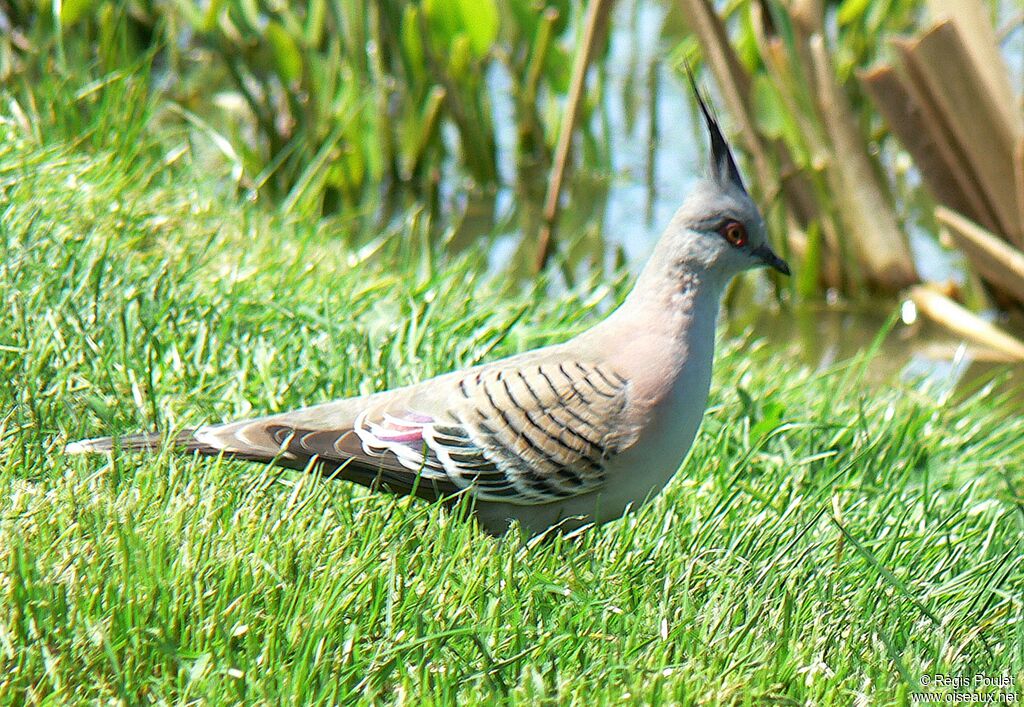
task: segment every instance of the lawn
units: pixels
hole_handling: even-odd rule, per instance
[[[0,123],[0,381],[0,703],[496,703],[905,704],[926,675],[1020,674],[1024,667],[1024,420],[986,387],[942,397],[911,381],[869,388],[863,381],[867,357],[813,372],[794,365],[791,353],[747,339],[720,341],[710,411],[686,466],[658,500],[628,518],[576,537],[532,545],[491,539],[462,517],[421,502],[374,496],[341,483],[229,461],[157,456],[66,457],[63,444],[83,436],[181,426],[269,412],[399,384],[570,336],[595,320],[629,283],[595,278],[556,295],[544,282],[518,288],[487,272],[485,252],[445,257],[415,213],[381,235],[363,234],[357,219],[296,223],[236,198],[230,185],[198,168],[180,151],[129,153],[27,132],[6,113]]]

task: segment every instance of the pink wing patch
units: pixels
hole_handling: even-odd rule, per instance
[[[382,423],[369,423],[370,432],[379,441],[391,443],[423,442],[423,425],[433,423],[433,418],[419,413],[407,412],[405,418],[395,417],[385,412]]]
[[[424,435],[424,428],[433,424],[435,420],[432,416],[414,411],[406,411],[401,417],[384,412],[377,421],[367,419],[367,414],[364,410],[357,418],[354,425],[354,430],[360,439],[364,450],[368,455],[380,457],[389,451],[395,455],[403,466],[415,471],[432,468],[441,469],[441,465],[429,454]]]

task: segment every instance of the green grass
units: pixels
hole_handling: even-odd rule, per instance
[[[0,703],[347,703],[354,700],[402,703],[503,702],[799,704],[902,704],[925,674],[1015,673],[1024,669],[1022,567],[1024,420],[983,390],[961,402],[937,400],[908,384],[867,389],[857,361],[814,373],[794,366],[788,353],[746,341],[722,341],[709,413],[687,465],[659,499],[635,515],[578,537],[529,546],[492,540],[466,521],[428,504],[377,496],[313,476],[224,461],[159,456],[65,457],[62,445],[81,436],[197,423],[272,411],[398,384],[571,335],[597,318],[597,303],[622,295],[622,281],[549,297],[543,285],[517,289],[485,274],[482,253],[446,260],[431,249],[417,219],[366,242],[349,225],[292,223],[223,197],[223,188],[184,164],[34,142],[5,121],[0,131],[0,485]]]

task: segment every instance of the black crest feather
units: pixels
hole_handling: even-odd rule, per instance
[[[731,150],[717,122],[711,113],[701,93],[691,69],[687,67],[686,71],[694,94],[697,100],[709,134],[712,156],[712,176],[721,186],[735,185],[746,194],[746,189]]]

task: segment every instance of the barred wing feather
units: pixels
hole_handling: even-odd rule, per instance
[[[628,398],[628,382],[607,367],[570,360],[525,366],[492,367],[474,370],[455,380],[443,410],[396,409],[395,403],[415,404],[415,399],[383,400],[380,405],[363,411],[355,421],[354,430],[361,440],[364,453],[386,465],[393,459],[410,473],[468,490],[480,499],[526,505],[546,503],[592,491],[603,485],[606,460],[634,442],[638,431],[624,421]]]

